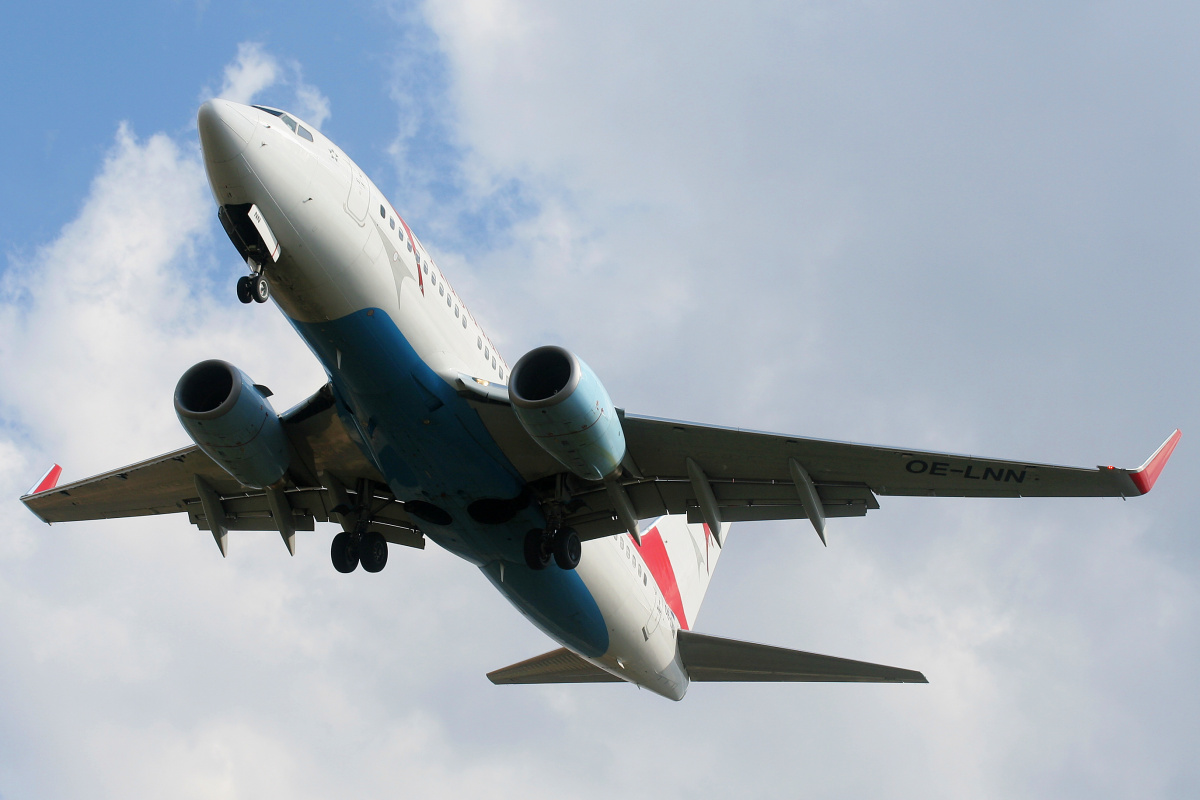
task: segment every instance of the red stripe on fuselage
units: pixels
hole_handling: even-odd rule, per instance
[[[644,562],[663,595],[668,605],[674,613],[682,629],[690,630],[684,611],[678,584],[661,535],[656,526],[641,535],[642,540],[640,548],[630,535],[630,540],[639,551]]]

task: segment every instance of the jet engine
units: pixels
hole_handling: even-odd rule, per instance
[[[279,417],[268,402],[269,390],[256,385],[239,369],[222,360],[208,360],[196,364],[184,373],[177,385],[174,397],[175,410],[182,425],[201,450],[239,482],[248,487],[261,488],[273,485],[282,478],[290,462],[290,448]]]
[[[612,475],[626,457],[626,445],[623,430],[610,396],[593,371],[573,353],[557,346],[543,346],[529,352],[519,360],[511,372],[508,389],[514,412],[524,428],[538,444],[573,473],[587,480],[602,480]]]

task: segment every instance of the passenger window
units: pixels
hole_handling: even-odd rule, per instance
[[[439,293],[440,295],[444,295],[445,291],[444,283],[443,285],[439,285]]]
[[[396,226],[395,220],[391,218],[389,218],[389,222],[391,229],[395,230]]]
[[[428,275],[429,273],[428,266],[426,265],[423,269],[425,274]]]
[[[484,348],[484,352],[485,362],[489,357],[489,352],[488,348]]]
[[[303,138],[311,142],[314,141],[311,133],[305,128],[301,125],[297,125],[297,133]]]
[[[467,327],[467,319],[465,313],[464,313],[462,317],[462,326],[465,330]]]
[[[481,349],[482,347],[482,342],[481,337],[477,337],[477,349]]]
[[[499,371],[499,376],[500,380],[504,380],[505,376],[505,372],[502,366]]]
[[[494,356],[491,360],[491,364],[493,369],[496,369],[497,365],[497,362]]]
[[[454,306],[454,313],[457,319],[460,315],[459,306]]]
[[[386,216],[386,211],[384,206],[380,204],[379,210],[381,218],[385,218]]]
[[[450,307],[452,306],[452,301],[450,295],[446,297],[447,306]]]

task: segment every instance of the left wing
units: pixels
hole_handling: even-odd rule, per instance
[[[615,484],[590,483],[567,476],[570,499],[565,520],[585,540],[629,530],[628,518],[622,519],[623,505],[639,520],[670,514],[685,514],[690,522],[703,522],[719,532],[722,523],[809,518],[822,536],[825,518],[859,516],[878,508],[877,495],[978,497],[1089,496],[1133,497],[1149,492],[1182,435],[1177,429],[1139,469],[1126,469],[1108,466],[1091,469],[842,442],[703,425],[620,413],[629,456],[623,477]],[[465,392],[502,449],[521,473],[537,487],[564,470],[524,432],[507,404],[474,391]]]
[[[294,531],[313,531],[317,521],[356,522],[358,512],[345,509],[368,509],[371,526],[392,543],[423,548],[424,538],[379,474],[352,441],[335,412],[328,385],[280,417],[295,455],[281,488],[262,490],[244,487],[194,445],[126,467],[62,486],[55,486],[48,475],[21,501],[46,523],[180,513],[186,513],[190,522],[203,530],[212,530],[223,553],[225,530],[278,530],[292,551]],[[214,527],[208,511],[220,521]]]

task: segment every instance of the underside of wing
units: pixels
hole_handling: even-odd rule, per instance
[[[721,523],[808,518],[822,535],[825,518],[859,516],[880,507],[876,496],[1007,497],[1092,496],[1132,497],[1148,493],[1180,438],[1178,430],[1137,470],[1112,467],[1081,468],[834,441],[635,416],[620,412],[628,453],[627,466],[616,485],[583,481],[565,475],[565,484],[555,482],[564,469],[522,429],[511,409],[495,391],[487,397],[475,390],[471,399],[481,418],[512,463],[532,485],[561,494],[564,484],[568,492],[565,520],[585,539],[616,534],[631,528],[621,506],[626,506],[639,521],[671,513],[718,528]]]
[[[21,502],[46,523],[181,513],[202,530],[213,530],[224,553],[223,532],[231,530],[279,530],[286,542],[295,531],[314,530],[316,522],[353,522],[360,509],[368,510],[372,527],[392,543],[423,548],[424,537],[346,431],[334,409],[328,385],[281,417],[294,457],[282,486],[267,490],[244,487],[194,445],[123,468],[23,497]],[[208,511],[221,517],[215,530]]]
[[[603,670],[565,648],[555,650],[486,674],[488,678],[493,684],[534,684],[620,682],[622,680]]]
[[[678,635],[678,646],[681,660],[691,680],[697,682],[867,682],[890,683],[927,683],[925,676],[917,671],[711,636],[681,630]]]

